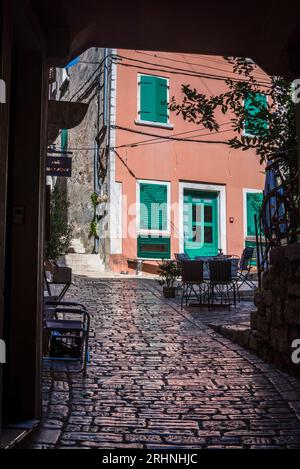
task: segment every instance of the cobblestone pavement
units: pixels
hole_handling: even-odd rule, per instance
[[[87,305],[92,316],[91,361],[87,377],[46,372],[44,376],[44,416],[40,430],[31,443],[31,448],[213,448],[300,448],[300,381],[282,373],[253,355],[217,334],[196,316],[196,312],[180,311],[174,302],[163,300],[151,280],[116,280],[84,278],[79,277],[69,296]]]

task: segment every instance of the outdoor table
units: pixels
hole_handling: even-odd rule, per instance
[[[220,255],[205,257],[200,256],[195,259],[199,260],[203,260],[204,264],[203,278],[204,282],[207,286],[204,290],[202,295],[204,299],[207,298],[208,302],[206,303],[202,301],[199,303],[190,303],[190,306],[205,306],[209,307],[214,306],[214,307],[223,306],[221,307],[227,306],[231,306],[223,303],[219,304],[219,303],[212,304],[210,301],[209,293],[211,289],[211,285],[209,267],[209,261],[231,261],[236,260],[236,265],[233,269],[233,263],[232,266],[232,280],[234,281],[235,278],[237,278],[237,272],[239,260],[240,260],[238,256],[230,255],[218,254]]]

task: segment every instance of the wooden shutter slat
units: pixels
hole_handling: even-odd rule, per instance
[[[167,230],[167,188],[165,185],[153,184],[141,183],[140,188],[140,202],[141,206],[140,215],[140,229],[159,230]]]
[[[258,215],[263,198],[263,194],[261,193],[248,193],[247,196],[247,236],[255,236],[256,233],[255,228],[255,214]]]
[[[167,79],[157,78],[156,85],[156,108],[157,114],[156,116],[157,122],[163,123],[167,123],[168,121],[168,111],[167,102],[168,94],[168,90]]]
[[[151,76],[142,75],[139,82],[140,88],[140,108],[139,112],[141,120],[149,121],[153,122],[166,123],[168,122],[168,108],[167,104],[168,92],[168,84],[167,79]]]
[[[150,121],[155,121],[156,117],[155,98],[156,92],[155,88],[156,84],[155,81],[155,77],[147,76],[141,76],[140,85],[140,116],[141,120]]]

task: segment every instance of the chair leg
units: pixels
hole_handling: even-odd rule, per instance
[[[183,287],[181,301],[181,311],[183,308],[183,303],[186,290],[186,284],[183,284]]]
[[[187,286],[185,300],[185,305],[187,308],[188,302],[188,300],[190,296],[190,292],[189,291],[190,287],[188,284]]]
[[[231,304],[229,292],[228,283],[226,283],[226,293],[227,299],[229,310],[230,312],[231,310]]]
[[[236,309],[236,290],[235,283],[233,283],[233,294],[234,306]]]

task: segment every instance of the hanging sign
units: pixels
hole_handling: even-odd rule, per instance
[[[64,157],[58,156],[60,157],[47,156],[46,159],[46,175],[49,176],[70,177],[72,176],[72,159],[68,157]]]

